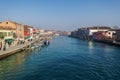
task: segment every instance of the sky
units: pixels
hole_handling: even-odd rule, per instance
[[[120,26],[120,0],[0,0],[0,22],[7,20],[11,20],[17,22],[29,25],[43,29],[56,30],[66,30],[70,31],[81,27],[100,26]]]

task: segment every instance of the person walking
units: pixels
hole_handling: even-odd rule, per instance
[[[2,48],[2,42],[0,42],[0,52]]]
[[[3,51],[7,50],[6,49],[6,43],[3,48]]]

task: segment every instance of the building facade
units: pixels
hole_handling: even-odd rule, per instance
[[[24,38],[25,40],[30,38],[30,31],[29,26],[25,25],[24,26]]]
[[[13,34],[15,39],[20,40],[24,40],[24,25],[22,25],[22,24],[11,21],[3,21],[5,22],[1,22],[0,26],[2,27],[11,28],[16,30]]]
[[[116,41],[120,42],[120,29],[116,31]]]

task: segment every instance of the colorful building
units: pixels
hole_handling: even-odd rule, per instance
[[[30,31],[29,26],[25,25],[24,26],[24,38],[25,40],[30,38]]]
[[[33,28],[33,38],[38,38],[39,36],[39,29],[35,28]]]
[[[107,34],[109,38],[113,38],[116,33],[116,30],[118,29],[110,29],[107,33]]]
[[[29,26],[30,34],[30,38],[28,39],[33,39],[33,27],[31,26]]]
[[[93,27],[80,28],[76,31],[72,32],[71,34],[81,39],[85,39],[90,40],[92,39],[94,33],[103,31],[107,31],[111,29],[110,27],[104,26],[97,26]]]
[[[104,26],[96,26],[94,27],[88,27],[87,30],[87,35],[92,36],[94,32],[105,31],[107,31],[111,29],[110,27]]]
[[[108,31],[100,31],[98,32],[94,32],[93,35],[92,39],[96,41],[103,41],[107,40],[108,37],[107,32]]]
[[[15,32],[13,30],[5,29],[1,29],[0,27],[0,39],[13,39],[14,37],[13,33]]]
[[[111,42],[115,41],[115,39],[114,35],[116,34],[116,30],[112,29],[108,30],[110,31],[101,31],[93,33],[93,40],[102,41],[110,41],[108,42],[112,41]]]
[[[18,40],[24,40],[24,25],[22,25],[22,24],[11,21],[8,20],[8,21],[1,22],[0,25],[2,27],[4,27],[14,29],[16,30],[14,34],[14,38]]]
[[[11,46],[14,41],[14,34],[16,30],[15,29],[6,27],[0,26],[0,51],[2,49],[4,45],[9,45],[10,48],[10,44]],[[6,48],[8,48],[7,46]]]

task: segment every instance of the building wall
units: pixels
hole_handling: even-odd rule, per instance
[[[27,38],[25,37],[30,37],[30,30],[28,29],[26,30],[24,30],[24,37]]]
[[[1,26],[12,27],[10,28],[16,29],[16,25],[15,24],[8,21],[3,21],[5,22],[1,22],[0,25]]]
[[[117,33],[115,32],[117,31],[108,31],[108,37],[113,38],[113,34]]]
[[[29,28],[30,32],[30,35],[33,36],[33,28]]]
[[[94,32],[103,31],[108,31],[108,29],[90,29],[89,31],[89,35],[92,36]]]
[[[73,37],[77,37],[77,33],[76,35],[77,31],[73,31],[72,33],[71,31],[71,36]]]
[[[1,23],[0,26],[8,27],[12,28],[16,30],[15,35],[16,35],[16,39],[23,40],[24,40],[24,26],[21,24],[15,22],[9,21],[5,21]]]
[[[116,41],[120,41],[120,30],[117,30],[116,33]]]
[[[97,32],[93,33],[93,40],[102,41],[104,37],[105,36],[101,33],[103,32]]]
[[[104,31],[100,32],[97,32],[93,33],[93,40],[101,41],[106,42],[104,41],[108,42],[112,42],[116,39],[112,36],[115,36],[112,34],[116,31]],[[109,35],[109,33],[110,33],[110,34]]]
[[[16,31],[17,37],[17,39],[22,40],[24,40],[24,25],[20,24],[22,25],[17,24],[16,26],[17,28],[16,29],[17,33]]]
[[[5,34],[4,39],[13,39],[13,31],[7,30],[0,30],[0,38],[3,39],[4,38],[1,38],[3,35],[4,32]]]

